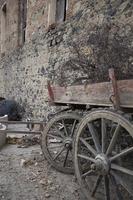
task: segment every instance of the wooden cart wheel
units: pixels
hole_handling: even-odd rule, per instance
[[[74,143],[74,159],[75,171],[77,179],[84,193],[88,200],[94,199],[97,200],[129,200],[133,199],[133,127],[129,120],[123,116],[112,111],[106,110],[97,110],[92,112],[83,118],[79,125]]]
[[[73,136],[78,123],[80,119],[80,116],[76,114],[72,113],[64,113],[66,114],[61,114],[56,116],[49,121],[44,130],[42,137],[42,150],[45,156],[51,165],[59,171],[65,173],[74,173],[73,161],[72,150]]]

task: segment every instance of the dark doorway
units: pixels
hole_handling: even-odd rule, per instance
[[[57,0],[56,9],[56,22],[62,22],[66,20],[66,14],[67,0]]]
[[[1,55],[4,55],[5,54],[6,46],[6,32],[7,18],[7,9],[6,2],[2,7],[1,23]]]
[[[19,0],[19,45],[23,45],[25,42],[26,38],[26,34],[27,20],[27,0]]]

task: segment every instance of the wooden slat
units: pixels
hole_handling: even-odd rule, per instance
[[[46,124],[42,121],[38,122],[40,121],[31,121],[33,120],[29,121],[5,121],[0,119],[0,123],[9,124],[13,124],[20,125],[24,124],[25,125],[34,124],[35,125],[36,124],[41,125]]]
[[[99,83],[84,85],[75,86],[63,87],[54,86],[52,87],[54,96],[54,102],[57,103],[61,103],[68,104],[66,103],[77,104],[98,105],[105,106],[111,106],[112,104],[110,101],[110,97],[112,94],[112,84],[109,82],[102,82],[104,83]],[[121,81],[117,81],[119,98],[120,98],[120,106],[123,107],[133,108],[133,80],[119,80]]]
[[[41,133],[41,131],[21,131],[17,130],[19,131],[14,130],[10,130],[6,129],[7,130],[0,130],[0,134],[3,133],[8,134],[6,133],[11,134],[31,134],[40,135]]]

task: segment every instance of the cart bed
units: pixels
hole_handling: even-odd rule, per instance
[[[112,82],[103,82],[101,83],[97,83],[84,85],[80,85],[64,87],[54,86],[50,86],[49,91],[50,101],[51,101],[55,104],[67,105],[68,104],[86,105],[101,106],[111,106],[112,104],[110,98],[112,96],[113,92]],[[119,98],[120,103],[120,107],[129,108],[133,108],[133,81],[132,79],[130,80],[121,80],[117,81],[117,91]]]

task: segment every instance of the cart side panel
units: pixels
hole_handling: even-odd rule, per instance
[[[103,105],[109,103],[108,96],[109,98],[109,92],[111,89],[111,84],[107,83],[108,84],[100,83],[98,84],[90,84],[85,86],[83,85],[66,87],[53,87],[54,99],[55,97],[54,101],[57,102],[63,103],[70,102],[74,104],[101,104],[101,101]]]
[[[112,104],[110,100],[110,98],[113,94],[113,90],[111,82],[105,82],[101,83],[98,83],[85,85],[71,86],[67,87],[63,87],[53,86],[52,88],[54,96],[54,101],[55,103],[74,104],[85,104],[92,105],[107,106],[111,106]],[[133,80],[119,80],[121,81],[117,81],[118,87],[118,92],[120,100],[120,106],[123,107],[129,107],[133,108]]]
[[[117,82],[118,86],[118,91],[120,99],[120,103],[122,107],[126,107],[133,108],[133,80],[122,80]]]

